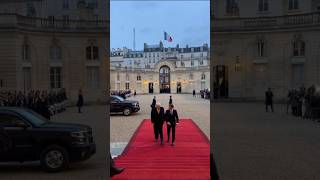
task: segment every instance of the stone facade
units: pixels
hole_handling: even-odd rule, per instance
[[[316,8],[314,8],[318,1],[312,1],[308,0],[291,2],[287,0],[281,1],[266,1],[268,9],[262,12],[259,11],[259,1],[247,0],[241,1],[231,1],[237,3],[237,8],[233,9],[236,13],[229,15],[226,11],[226,1],[218,1],[214,2],[211,15],[212,24],[211,31],[212,55],[211,78],[213,78],[212,87],[219,97],[243,98],[260,100],[264,99],[264,93],[268,87],[272,88],[276,99],[281,100],[285,98],[289,89],[297,88],[303,85],[307,87],[313,84],[320,86],[320,65],[319,61],[320,55],[320,14]],[[257,6],[249,5],[256,2]],[[290,9],[292,5],[295,9]],[[223,86],[219,83],[223,81]]]
[[[111,67],[110,74],[111,90],[129,90],[136,91],[137,94],[156,93],[161,93],[164,88],[170,87],[170,93],[176,93],[180,91],[179,93],[192,93],[194,89],[198,94],[200,90],[206,89],[210,89],[210,71],[209,50],[208,45],[205,44],[199,47],[182,47],[177,46],[173,48],[164,48],[160,41],[159,45],[147,45],[145,42],[143,51],[132,51],[125,48],[122,51],[118,49],[118,50],[111,51]],[[162,67],[168,68],[167,74],[160,74]]]
[[[70,19],[64,19],[57,14],[53,19],[48,17],[50,10],[57,7],[46,6],[50,1],[28,1],[33,3],[39,17],[28,16],[26,9],[27,5],[25,2],[14,2],[0,3],[1,7],[6,6],[11,7],[5,10],[1,8],[0,17],[0,90],[16,90],[27,91],[31,89],[40,90],[52,90],[61,88],[65,88],[68,96],[72,102],[76,102],[78,89],[82,89],[84,94],[85,102],[105,102],[107,94],[106,91],[109,81],[108,40],[108,17],[101,15],[97,20],[91,20],[94,15],[92,9],[86,1],[78,1],[74,0],[70,2],[69,9]],[[107,7],[103,1],[99,1],[99,7]],[[50,14],[49,16],[55,16],[55,14]],[[48,13],[44,13],[47,9]]]

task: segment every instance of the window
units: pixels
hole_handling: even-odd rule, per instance
[[[93,88],[98,88],[99,86],[99,67],[87,67],[87,83],[88,87]]]
[[[69,7],[69,0],[63,0],[63,9],[68,9]]]
[[[68,26],[69,24],[69,16],[67,15],[63,15],[63,26]]]
[[[54,26],[55,21],[55,17],[53,16],[48,16],[48,25],[50,26]]]
[[[181,67],[184,67],[185,65],[185,64],[182,60],[181,62]]]
[[[50,60],[55,61],[60,61],[62,59],[62,55],[61,48],[59,46],[55,45],[53,45],[50,49]]]
[[[263,12],[264,11],[268,11],[269,9],[269,1],[267,0],[258,0],[258,11]]]
[[[226,9],[226,13],[229,15],[238,15],[239,13],[238,0],[227,0]]]
[[[293,56],[305,56],[305,42],[299,39],[298,39],[294,41],[293,44]]]
[[[36,15],[36,10],[33,3],[32,2],[28,2],[27,5],[27,16],[30,17],[35,17]]]
[[[288,9],[291,10],[298,10],[299,8],[299,4],[298,0],[289,0],[289,5]]]
[[[203,74],[201,76],[201,80],[205,80],[206,76],[207,75]]]
[[[130,89],[130,84],[131,83],[127,82],[125,84],[125,89],[128,90]]]
[[[137,77],[137,81],[141,81],[141,76],[139,74]]]
[[[203,60],[201,60],[203,59],[199,60],[199,64],[202,65],[203,65]]]
[[[194,54],[191,54],[191,58],[194,58]]]
[[[22,47],[22,60],[25,61],[30,61],[30,49],[29,45],[25,42]]]
[[[183,55],[179,56],[182,58],[180,59],[183,59]]]
[[[0,126],[3,127],[16,127],[16,123],[19,122],[24,122],[20,120],[19,117],[18,117],[14,115],[8,114],[3,114],[5,113],[1,114],[0,115]]]
[[[257,44],[258,56],[260,57],[264,57],[265,55],[265,44],[263,40],[259,40]]]
[[[62,87],[61,72],[61,67],[51,67],[50,70],[50,85],[51,89],[55,89],[60,88]]]
[[[194,66],[194,61],[192,60],[191,62],[191,66]]]
[[[201,52],[200,57],[203,57],[203,53],[202,54]]]
[[[98,60],[99,58],[99,48],[96,46],[91,45],[91,46],[86,47],[86,54],[87,60]]]
[[[130,75],[126,74],[126,81],[127,81],[131,80],[129,78],[129,76]]]

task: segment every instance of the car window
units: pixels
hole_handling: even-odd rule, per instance
[[[46,118],[31,110],[25,110],[20,112],[19,112],[22,116],[26,117],[31,123],[37,126],[39,126],[47,123],[49,121]]]
[[[16,123],[19,122],[23,122],[20,118],[14,115],[8,114],[0,114],[0,126],[3,127],[16,127]]]
[[[125,100],[121,97],[119,96],[114,97],[119,101],[121,101],[121,102]]]

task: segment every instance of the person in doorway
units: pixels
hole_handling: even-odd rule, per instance
[[[265,100],[266,112],[268,112],[269,106],[271,107],[271,111],[274,112],[273,105],[273,91],[272,93],[271,88],[267,88],[269,89],[265,92]]]
[[[169,100],[169,105],[173,103],[171,94]]]
[[[152,108],[151,117],[151,122],[153,123],[154,133],[155,141],[157,144],[158,140],[159,135],[160,137],[160,143],[163,144],[163,131],[162,129],[164,121],[164,108],[160,106],[162,105],[159,103],[157,103],[155,108],[153,110]]]
[[[196,95],[195,90],[193,90],[193,97],[197,96]]]
[[[84,101],[83,98],[82,91],[83,90],[79,89],[78,96],[77,107],[78,105],[78,113],[82,113],[81,109],[83,105]]]
[[[169,107],[170,108],[166,111],[165,116],[166,121],[167,125],[167,133],[168,139],[167,141],[169,144],[170,140],[170,132],[172,128],[172,141],[171,145],[174,146],[175,144],[174,145],[175,139],[175,135],[176,125],[179,124],[179,119],[178,115],[177,110],[174,109],[174,105],[172,104],[170,104]]]
[[[136,96],[136,90],[134,90],[134,96]]]

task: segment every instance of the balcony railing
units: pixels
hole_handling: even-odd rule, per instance
[[[291,15],[279,16],[264,17],[246,18],[215,18],[213,24],[212,24],[214,32],[235,31],[255,30],[274,29],[289,28],[302,27],[320,25],[320,12],[314,12],[316,13],[302,14]]]
[[[107,28],[109,23],[107,21],[97,20],[99,21],[93,20],[62,20],[60,19],[56,20],[52,20],[45,18],[40,18],[23,16],[16,14],[1,14],[0,12],[0,28],[32,28],[42,30],[47,30],[51,31],[55,30],[60,31],[81,30],[95,30],[93,31],[106,30]]]

